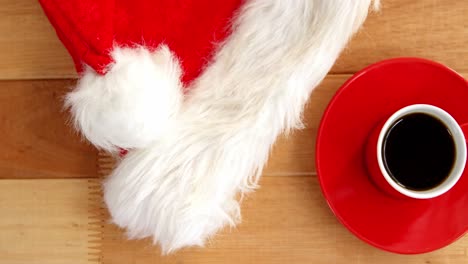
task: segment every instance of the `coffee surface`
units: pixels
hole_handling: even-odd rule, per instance
[[[447,127],[438,119],[430,115],[421,113],[416,113],[404,116],[395,122],[386,134],[383,145],[383,158],[384,164],[391,177],[399,184],[407,189],[419,191],[432,189],[442,183],[447,178],[451,171],[455,161],[455,146],[452,135]]]

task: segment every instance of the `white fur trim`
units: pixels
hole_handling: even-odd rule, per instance
[[[233,33],[216,55],[213,62],[193,85],[181,112],[171,130],[148,148],[130,152],[105,183],[105,201],[116,224],[127,229],[130,238],[151,237],[161,245],[164,254],[186,246],[203,245],[207,238],[226,225],[234,226],[240,219],[240,210],[236,195],[251,191],[256,186],[272,145],[279,134],[293,128],[301,127],[301,114],[312,90],[324,78],[348,40],[363,22],[372,0],[343,1],[339,0],[251,0],[245,4],[235,24]]]
[[[70,107],[75,125],[90,142],[99,148],[114,152],[120,147],[125,149],[145,147],[159,137],[164,131],[172,117],[179,111],[182,100],[182,86],[180,81],[181,71],[177,60],[171,53],[167,46],[163,45],[152,53],[143,47],[127,48],[115,48],[111,54],[115,62],[110,67],[107,73],[103,76],[98,74],[88,66],[74,90],[67,95],[66,106]]]

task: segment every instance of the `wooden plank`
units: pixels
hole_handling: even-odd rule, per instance
[[[319,264],[323,263],[352,264],[379,263],[383,264],[404,263],[410,264],[433,263],[447,263],[460,264],[468,262],[468,236],[445,248],[428,254],[406,256],[389,253],[379,250],[368,245],[356,238],[337,221],[328,208],[320,192],[316,177],[264,177],[261,181],[261,189],[248,197],[242,206],[243,223],[233,230],[226,230],[212,239],[206,248],[186,249],[169,256],[161,256],[158,248],[151,245],[150,241],[126,241],[123,233],[115,227],[110,225],[105,225],[102,249],[104,263],[121,264],[132,263],[173,263],[202,264],[213,263],[268,263],[272,264],[297,263],[310,263]]]
[[[96,177],[97,158],[95,149],[83,141],[71,127],[66,124],[69,117],[67,112],[62,109],[63,96],[74,81],[62,80],[26,80],[22,81],[0,81],[0,119],[4,128],[0,131],[0,143],[3,147],[0,157],[0,178],[63,178]],[[305,113],[305,123],[308,127],[301,131],[297,131],[288,137],[282,136],[275,146],[268,165],[265,171],[265,175],[282,175],[315,174],[314,154],[315,150],[315,139],[321,115],[328,102],[338,88],[349,76],[330,76],[314,91]]]
[[[3,150],[0,154],[0,178],[57,178],[96,177],[97,159],[97,154],[94,148],[84,142],[69,126],[65,125],[69,114],[62,110],[62,96],[73,82],[61,80],[45,80],[43,81],[4,81],[0,83],[0,119],[4,128],[0,131],[0,140]],[[313,175],[316,173],[315,166],[315,143],[318,127],[324,110],[338,88],[348,79],[351,75],[329,75],[320,86],[314,90],[304,113],[304,122],[307,127],[303,130],[294,132],[287,137],[282,135],[274,146],[267,166],[263,175],[273,176]],[[106,165],[108,171],[112,166]],[[105,162],[112,162],[108,158]]]
[[[0,0],[0,31],[2,34],[0,41],[0,79],[39,79],[62,78],[76,77],[73,63],[71,58],[66,50],[57,37],[54,30],[48,21],[41,8],[37,0]]]
[[[66,124],[68,114],[62,110],[62,98],[72,81],[57,81],[49,80],[47,81],[4,81],[0,83],[0,117],[2,129],[0,129],[0,145],[2,149],[0,153],[0,178],[69,178],[96,177],[97,154],[93,147],[84,143],[77,134]]]
[[[353,73],[370,64],[386,58],[399,57],[424,57],[441,62],[460,72],[468,72],[468,51],[467,47],[468,39],[468,1],[450,0],[439,1],[429,0],[410,1],[406,0],[382,0],[382,8],[380,13],[369,17],[360,33],[354,38],[347,49],[335,65],[332,72],[337,73]]]
[[[403,56],[418,56],[430,58],[445,63],[459,72],[468,72],[466,43],[468,42],[468,16],[468,2],[455,0],[438,1],[428,0],[411,1],[403,0],[383,0],[382,4],[383,8],[379,14],[372,14],[366,23],[364,28],[354,40],[333,69],[333,73],[352,73],[371,63],[390,57]],[[36,0],[0,0],[0,32],[5,32],[0,39],[0,79],[14,79],[61,78],[76,77],[72,61],[65,49],[60,43]]]
[[[468,262],[468,235],[443,249],[428,254],[405,256],[384,252],[368,245],[356,238],[340,225],[328,208],[321,194],[316,177],[264,177],[261,181],[261,189],[248,197],[242,205],[243,221],[235,230],[225,230],[213,238],[204,249],[196,248],[186,249],[169,256],[161,256],[158,248],[151,245],[149,241],[127,241],[122,231],[107,222],[108,216],[103,208],[99,209],[99,183],[95,180],[80,179],[20,180],[0,180],[0,256],[0,263],[10,264],[23,263],[110,263],[114,264],[141,263],[320,263],[354,264],[375,263],[391,264],[396,263],[418,264],[423,263],[448,263],[459,264]]]
[[[93,211],[99,208],[96,198],[92,192],[98,185],[97,180],[75,179],[67,179],[65,180],[0,180],[0,263],[11,264],[35,263],[39,264],[88,263],[98,263],[100,248],[101,226],[99,217],[94,217]]]
[[[312,93],[304,113],[304,122],[306,129],[295,131],[289,136],[284,135],[280,137],[274,146],[267,166],[264,171],[264,175],[271,176],[314,175],[316,173],[315,164],[315,142],[321,118],[329,102],[335,93],[339,88],[351,75],[329,75]]]

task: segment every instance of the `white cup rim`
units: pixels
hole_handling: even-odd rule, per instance
[[[442,109],[433,105],[423,104],[414,104],[400,109],[387,119],[380,132],[377,143],[377,155],[378,165],[380,170],[388,184],[394,189],[405,196],[418,199],[427,199],[439,196],[445,193],[455,185],[463,173],[466,163],[467,152],[466,145],[466,141],[462,129],[455,119],[448,113]],[[383,143],[388,131],[392,126],[394,122],[404,116],[413,113],[423,113],[435,117],[445,124],[451,133],[454,140],[456,153],[454,165],[449,175],[445,181],[436,187],[429,190],[418,191],[405,188],[394,181],[387,171],[383,159]]]

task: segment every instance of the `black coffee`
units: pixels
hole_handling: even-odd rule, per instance
[[[447,127],[438,119],[430,115],[419,113],[404,116],[395,122],[386,134],[383,145],[383,158],[384,164],[391,177],[398,183],[405,188],[418,191],[427,190],[436,187],[446,179],[451,171],[455,161],[455,145],[451,134]]]

